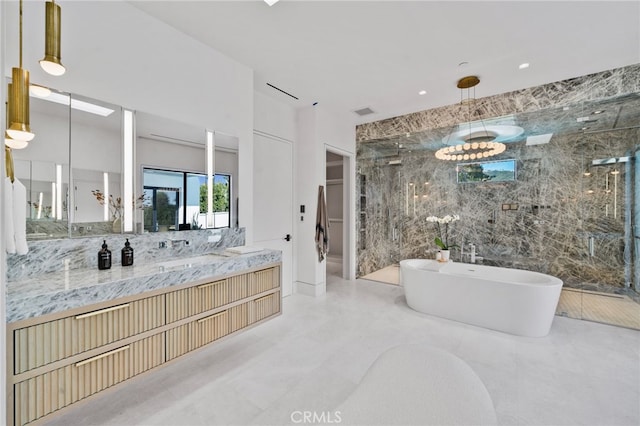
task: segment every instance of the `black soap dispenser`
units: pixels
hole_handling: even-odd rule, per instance
[[[102,249],[98,253],[98,266],[99,270],[110,269],[112,261],[111,252],[107,247],[106,240],[103,241]]]
[[[122,266],[129,266],[133,265],[134,254],[134,250],[133,249],[130,245],[128,238],[127,237],[124,248],[122,248],[121,253],[121,258]]]

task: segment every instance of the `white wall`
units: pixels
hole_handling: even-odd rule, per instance
[[[142,138],[137,138],[136,143],[136,159],[138,163],[135,168],[141,173],[138,179],[140,189],[143,185],[142,178],[142,167],[148,167],[172,170],[206,173],[206,158],[204,146],[200,147],[195,147]]]
[[[298,204],[305,204],[311,215],[307,215],[310,220],[298,223],[297,231],[299,243],[297,268],[298,272],[297,291],[312,295],[322,295],[326,290],[326,268],[324,262],[319,262],[314,240],[315,232],[315,214],[318,198],[318,187],[326,184],[326,150],[330,147],[336,152],[346,157],[351,166],[350,173],[345,176],[345,186],[350,193],[351,205],[346,206],[349,210],[349,217],[355,219],[355,178],[355,128],[350,119],[334,114],[320,106],[299,108],[297,118],[297,134],[296,138],[297,152],[296,158],[298,171],[296,175]],[[344,217],[344,224],[349,227],[349,235],[355,235],[355,221]],[[355,238],[350,238],[348,243],[351,255],[355,257]]]
[[[254,130],[270,135],[290,141],[295,141],[296,133],[296,112],[292,107],[260,92],[254,92]]]

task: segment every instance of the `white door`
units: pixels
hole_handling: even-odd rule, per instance
[[[293,213],[293,148],[291,142],[254,133],[254,246],[278,250],[282,251],[282,281],[283,297],[292,294],[293,284],[293,251],[292,247]]]

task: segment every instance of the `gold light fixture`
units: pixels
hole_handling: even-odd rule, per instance
[[[61,7],[52,1],[46,3],[45,32],[45,56],[39,62],[43,70],[48,73],[55,76],[59,76],[64,74],[66,69],[61,62]]]
[[[14,164],[11,149],[5,146],[5,157],[6,171],[6,175],[10,178],[11,182],[14,182],[15,177],[14,176]]]
[[[28,142],[26,141],[14,139],[5,131],[5,147],[8,147],[12,149],[22,149],[28,147]],[[10,113],[9,102],[5,102],[6,112],[6,120],[7,124],[6,128],[9,129],[9,117]],[[9,92],[11,89],[11,84],[9,84]]]
[[[33,139],[35,134],[31,132],[29,121],[29,74],[28,70],[22,69],[22,0],[20,0],[19,19],[19,68],[12,67],[12,83],[8,92],[9,126],[6,132],[13,139],[27,142]]]
[[[444,142],[449,145],[439,149],[435,152],[435,157],[441,160],[450,161],[461,161],[482,159],[491,157],[500,154],[506,150],[506,145],[496,139],[505,138],[509,138],[522,133],[522,129],[515,126],[485,126],[481,120],[481,127],[472,128],[471,117],[471,105],[475,99],[470,96],[469,89],[474,88],[480,81],[477,76],[469,76],[461,78],[456,85],[461,91],[461,104],[468,104],[468,127],[448,135]],[[467,99],[463,98],[462,93],[463,89],[467,89]]]

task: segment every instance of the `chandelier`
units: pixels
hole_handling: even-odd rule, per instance
[[[435,154],[436,159],[448,161],[458,161],[482,159],[501,154],[506,150],[506,145],[500,140],[506,140],[522,134],[523,129],[519,127],[498,125],[494,126],[487,126],[481,121],[477,123],[471,123],[471,107],[474,99],[470,95],[470,89],[475,87],[480,81],[477,76],[467,76],[458,81],[457,86],[461,91],[461,104],[468,104],[468,125],[461,126],[459,130],[448,135],[443,141],[448,146],[438,149]],[[467,89],[467,98],[463,99],[463,89]]]

